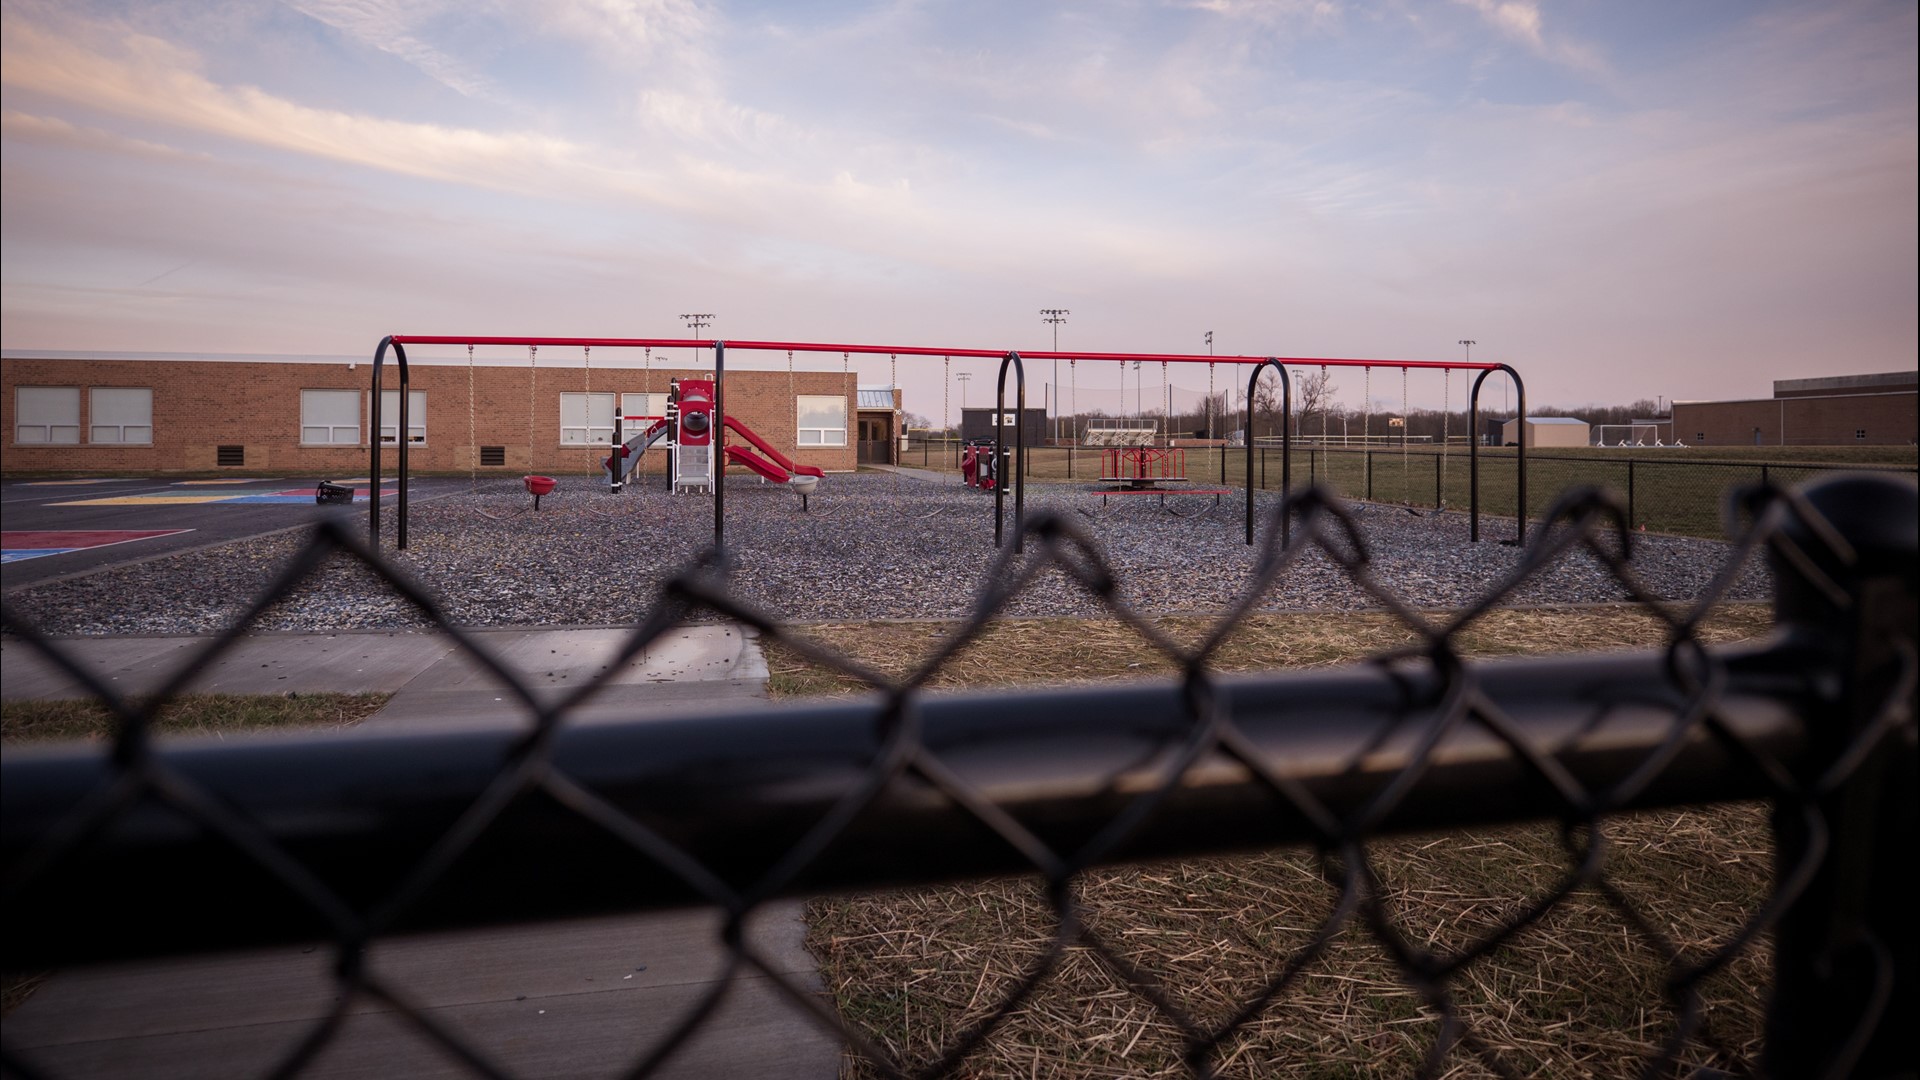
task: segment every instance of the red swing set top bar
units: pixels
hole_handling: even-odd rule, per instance
[[[1479,387],[1493,372],[1504,371],[1518,386],[1518,375],[1505,363],[1491,362],[1149,353],[1031,351],[830,343],[681,338],[637,338],[419,335],[390,335],[382,341],[372,369],[376,387],[380,383],[381,360],[390,345],[395,347],[403,389],[407,383],[404,345],[492,345],[577,347],[712,348],[717,375],[724,372],[725,350],[774,351],[902,356],[1002,359],[1001,390],[1005,389],[1006,363],[1020,364],[1025,360],[1045,360],[1229,364],[1255,366],[1254,381],[1261,367],[1273,365],[1282,380],[1283,400],[1288,390],[1285,367],[1320,367],[1470,370],[1481,372],[1470,392],[1469,415],[1476,418]],[[1477,541],[1479,532],[1477,441],[1470,441],[1471,537]],[[1524,540],[1526,504],[1525,439],[1517,452],[1519,538]],[[406,442],[400,442],[399,547],[406,547]],[[1252,440],[1248,440],[1247,543],[1253,544]],[[724,485],[715,485],[715,544],[721,544],[724,515]],[[1282,490],[1290,490],[1290,437],[1282,436]],[[369,511],[369,541],[378,544],[379,508],[377,499]],[[1024,471],[1016,481],[1016,529],[1019,523]],[[370,474],[378,480],[380,446],[375,443]],[[1000,537],[1000,489],[996,486],[996,543]],[[407,395],[401,397],[401,424],[406,424]],[[724,413],[724,379],[718,383],[719,404]],[[1519,415],[1525,415],[1525,391],[1521,386]],[[1251,423],[1253,388],[1249,383],[1248,408]],[[1024,375],[1020,375],[1020,403],[1024,406]],[[374,397],[373,410],[377,422],[380,398]],[[1018,431],[1024,459],[1024,425]],[[1284,544],[1288,522],[1283,518],[1281,527]],[[1282,432],[1287,431],[1287,416],[1282,417]]]
[[[1030,360],[1065,360],[1256,364],[1270,360],[1289,366],[1421,368],[1491,371],[1500,369],[1500,363],[1421,360],[1150,353],[1038,351],[916,346],[890,346],[846,343],[792,342],[721,339],[729,351],[779,351],[1000,359],[1011,350]],[[584,347],[713,348],[716,339],[489,336],[393,335],[391,341],[405,345],[492,345]]]

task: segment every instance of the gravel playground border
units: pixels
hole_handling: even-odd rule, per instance
[[[484,481],[477,490],[415,503],[410,516],[410,549],[389,555],[440,599],[451,621],[468,626],[591,626],[631,624],[650,608],[664,579],[691,561],[711,539],[712,500],[648,487],[612,497],[587,477],[568,477],[538,512],[513,513],[528,504],[517,480]],[[887,471],[828,476],[802,513],[800,497],[782,486],[730,480],[727,527],[735,595],[790,623],[960,616],[967,613],[993,555],[991,494]],[[46,633],[62,636],[200,634],[231,626],[305,539],[296,532],[197,550],[13,591],[8,603]],[[1147,613],[1221,610],[1245,587],[1260,548],[1245,546],[1237,496],[1199,517],[1178,518],[1162,512],[1153,499],[1115,500],[1105,511],[1084,486],[1032,485],[1026,508],[1067,513],[1093,536],[1118,576],[1123,597]],[[1454,608],[1475,600],[1514,567],[1521,552],[1488,539],[1472,545],[1465,514],[1416,515],[1394,506],[1354,504],[1380,580],[1416,607]],[[255,628],[266,631],[423,629],[430,624],[363,567],[338,557],[266,613]],[[1680,602],[1699,596],[1728,556],[1724,543],[1648,534],[1635,537],[1634,569],[1657,595]],[[1377,608],[1325,555],[1313,551],[1287,574],[1260,606],[1266,610],[1343,612]],[[1515,594],[1509,605],[1566,605],[1623,601],[1627,595],[1595,559],[1583,553],[1565,559]],[[1062,573],[1051,570],[1013,602],[1015,616],[1095,614],[1100,607]],[[1734,599],[1761,599],[1770,593],[1763,567],[1745,569]],[[1270,510],[1274,496],[1262,492],[1257,508]],[[1511,529],[1498,522],[1483,537]]]

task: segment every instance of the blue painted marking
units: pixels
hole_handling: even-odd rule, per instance
[[[10,549],[0,553],[0,564],[11,563],[39,557],[54,555],[77,549],[67,548],[48,548],[46,549]]]

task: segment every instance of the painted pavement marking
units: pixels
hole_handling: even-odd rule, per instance
[[[25,530],[0,532],[0,563],[10,563],[35,558],[174,535],[194,531],[190,529],[166,529],[162,530]]]
[[[139,478],[92,478],[88,479],[73,479],[23,482],[20,486],[29,487],[43,487],[92,485],[127,482],[140,482]]]

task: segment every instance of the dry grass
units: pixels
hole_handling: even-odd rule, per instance
[[[391,694],[291,693],[284,695],[192,694],[177,698],[156,715],[153,731],[162,736],[212,735],[303,728],[334,728],[352,726],[381,709],[390,698]],[[110,737],[115,724],[107,708],[92,699],[62,700],[9,700],[0,707],[0,740],[11,743],[69,740],[101,741]]]
[[[1134,631],[1115,619],[1001,619],[941,668],[926,685],[936,690],[1117,680],[1172,675],[1177,669],[1168,658],[1146,647]],[[1215,670],[1235,672],[1307,668],[1348,663],[1415,641],[1413,634],[1388,615],[1259,614],[1247,617],[1216,657]],[[1524,655],[1651,647],[1662,641],[1659,621],[1637,607],[1610,606],[1569,609],[1517,609],[1492,611],[1455,637],[1457,650],[1468,656]],[[949,622],[914,621],[829,624],[792,628],[809,640],[894,677],[905,677],[941,646],[955,629]],[[807,661],[792,650],[773,643],[766,648],[775,698],[828,696],[865,690],[857,681]],[[1766,632],[1772,617],[1765,605],[1746,604],[1723,607],[1701,630],[1707,642],[1741,641]],[[1154,621],[1174,640],[1191,646],[1214,625],[1199,616],[1165,616]]]
[[[808,942],[842,1017],[909,1068],[925,1067],[988,1015],[1050,947],[1057,925],[1039,880],[999,879],[962,885],[826,898],[811,904]],[[1102,945],[1147,972],[1203,1028],[1220,1025],[1260,992],[1331,914],[1339,892],[1314,852],[1284,851],[1106,869],[1085,875],[1076,887],[1087,927]],[[1476,1039],[1516,1073],[1572,1077],[1627,1075],[1671,1033],[1677,1016],[1665,997],[1666,962],[1594,888],[1573,893],[1538,925],[1454,975],[1447,989]],[[1435,1037],[1435,1016],[1361,920],[1354,919],[1279,998],[1222,1044],[1216,1059],[1224,1076],[1399,1076],[1416,1069]],[[1763,807],[1741,805],[1636,815],[1609,822],[1606,877],[1648,921],[1690,956],[1728,938],[1768,895],[1770,850]],[[1183,1076],[1181,1032],[1090,948],[1072,945],[1036,992],[960,1067],[959,1076]],[[1554,825],[1378,841],[1368,848],[1393,923],[1416,945],[1445,955],[1489,934],[1567,877],[1573,864]],[[1111,620],[1002,621],[934,677],[933,687],[958,688],[1062,681],[1064,656],[1082,681],[1165,675],[1172,666]],[[1219,660],[1222,671],[1306,667],[1349,662],[1409,640],[1386,616],[1267,615],[1248,620]],[[1495,612],[1459,639],[1462,650],[1480,656],[1647,646],[1653,621],[1627,609]],[[1682,1054],[1687,1065],[1752,1066],[1757,1051],[1770,955],[1763,941],[1704,987],[1710,1037]],[[808,627],[808,636],[891,674],[907,673],[952,627],[921,622]],[[779,696],[855,693],[859,687],[775,647],[769,655]],[[1764,634],[1770,613],[1755,604],[1721,611],[1703,636],[1720,642]],[[1491,1075],[1473,1053],[1457,1048],[1444,1075]],[[1204,633],[1206,619],[1170,617],[1159,623],[1180,641]],[[849,1058],[848,1076],[873,1072]]]

